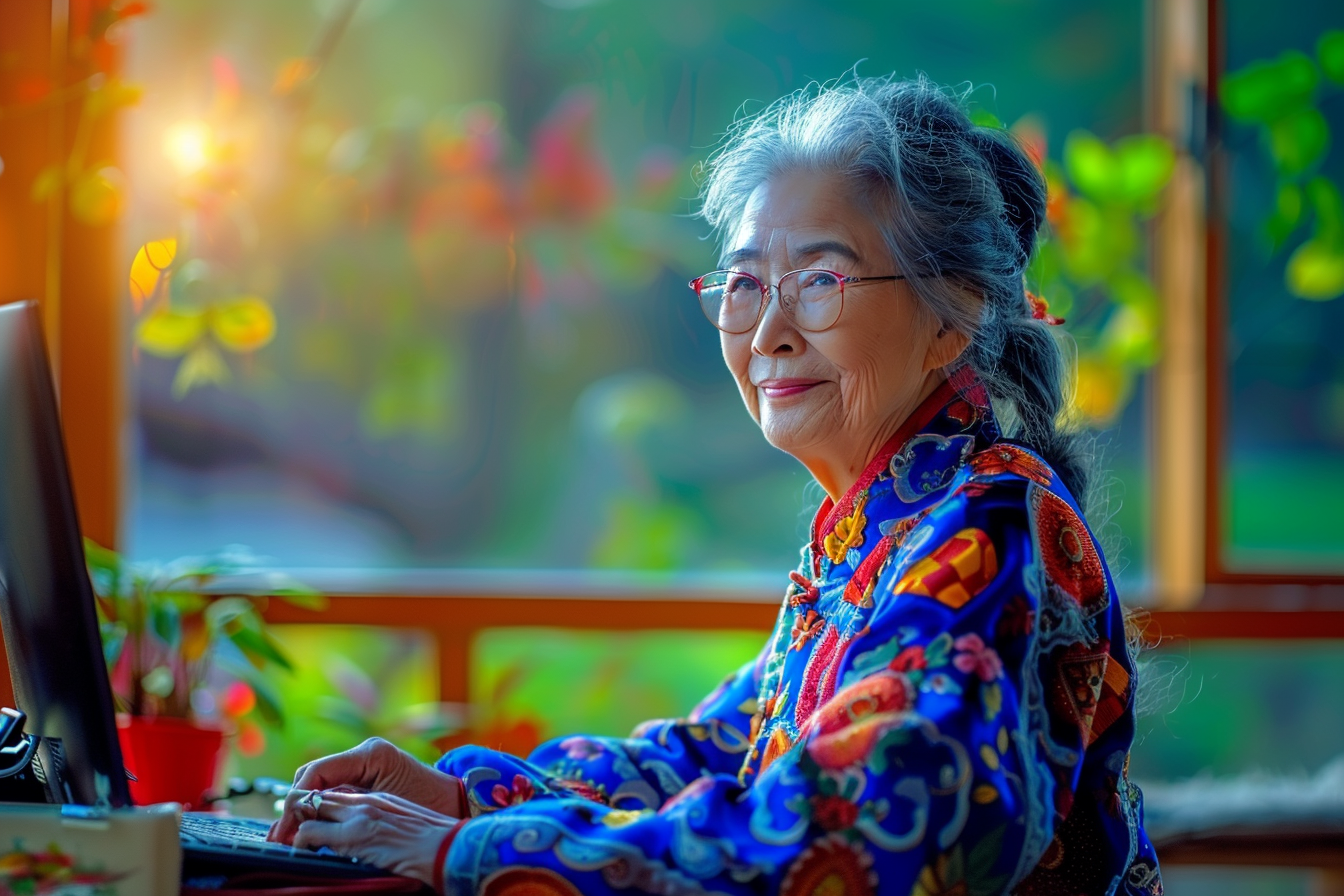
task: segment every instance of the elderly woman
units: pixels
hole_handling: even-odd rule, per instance
[[[1159,894],[1157,861],[1142,828],[1140,795],[1125,773],[1134,732],[1135,672],[1112,579],[1080,510],[1087,492],[1087,464],[1075,436],[1061,429],[1063,364],[1043,305],[1025,292],[1023,275],[1045,211],[1045,186],[1036,168],[1003,131],[973,126],[954,99],[926,81],[861,80],[787,97],[737,127],[708,165],[703,214],[721,240],[721,268],[690,283],[708,319],[720,330],[724,360],[768,442],[798,458],[826,492],[764,650],[683,719],[645,723],[629,738],[568,737],[543,745],[525,760],[478,748],[455,749],[430,768],[380,741],[303,767],[273,837],[307,846],[326,845],[461,894],[738,893],[827,894]]]

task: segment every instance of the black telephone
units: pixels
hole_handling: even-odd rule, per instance
[[[6,707],[0,707],[0,801],[44,803],[51,801],[46,776],[37,757],[37,748],[40,738],[23,731],[27,716],[22,711]],[[48,745],[53,756],[60,756],[58,744],[53,742]]]

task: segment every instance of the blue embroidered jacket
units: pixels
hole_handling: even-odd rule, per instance
[[[630,738],[568,737],[542,745],[526,761],[475,746],[452,751],[437,766],[465,780],[474,818],[460,828],[446,856],[445,879],[448,893],[511,894],[873,894],[1161,894],[1157,860],[1142,827],[1141,795],[1125,774],[1134,731],[1134,667],[1126,646],[1123,615],[1108,570],[1074,500],[1047,464],[1029,450],[1001,440],[982,385],[967,375],[942,386],[903,426],[839,502],[824,501],[780,610],[777,625],[758,659],[733,675],[685,719],[647,722]]]

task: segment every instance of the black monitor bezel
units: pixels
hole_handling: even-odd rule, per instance
[[[32,301],[0,306],[0,618],[16,703],[29,716],[27,730],[46,739],[59,738],[63,761],[46,745],[39,751],[48,774],[63,766],[62,780],[53,795],[61,801],[92,805],[105,802],[115,807],[132,805],[117,733],[112,693],[103,654],[94,596],[86,567],[81,533],[39,307]]]

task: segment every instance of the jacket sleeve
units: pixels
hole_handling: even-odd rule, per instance
[[[437,768],[464,779],[473,814],[495,810],[537,795],[576,795],[621,809],[658,808],[696,779],[707,774],[737,775],[750,748],[749,733],[757,705],[763,665],[768,649],[728,677],[684,718],[645,721],[627,738],[576,735],[558,738],[541,745],[521,764],[507,756],[475,747],[459,748],[438,761]]]
[[[1076,786],[1086,735],[1081,718],[1051,716],[1045,685],[1061,644],[1107,637],[1116,613],[1086,614],[1048,587],[1028,509],[1030,485],[1015,481],[999,488],[980,485],[941,504],[910,531],[875,582],[872,615],[836,661],[835,690],[797,730],[784,720],[764,718],[760,768],[744,779],[705,764],[705,774],[692,776],[696,761],[679,765],[679,776],[695,778],[672,798],[647,808],[612,808],[557,789],[469,822],[461,828],[446,857],[445,880],[450,893],[508,893],[514,884],[533,887],[526,892],[604,894],[632,887],[647,892],[812,894],[825,884],[835,893],[993,894],[1005,892],[1037,864],[1052,840],[1059,806]],[[765,706],[792,705],[780,695]]]

